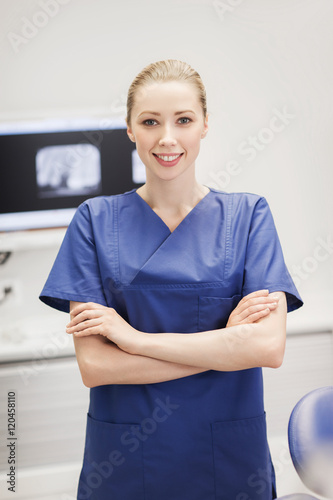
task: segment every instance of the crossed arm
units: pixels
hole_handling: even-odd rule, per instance
[[[189,376],[209,370],[229,371],[240,370],[259,366],[278,367],[282,364],[285,346],[287,306],[284,292],[269,294],[267,290],[261,290],[244,297],[230,315],[226,328],[190,334],[169,333],[151,334],[138,331],[129,325],[115,310],[98,304],[71,302],[71,320],[67,327],[67,333],[73,334],[77,359],[84,384],[88,387],[109,384],[141,384],[161,382]]]

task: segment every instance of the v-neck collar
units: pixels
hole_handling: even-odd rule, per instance
[[[137,190],[134,190],[135,195],[144,203],[160,222],[167,229],[170,234],[174,233],[184,222],[185,220],[186,222],[191,215],[191,214],[195,213],[196,210],[201,207],[212,192],[211,188],[207,186],[204,187],[208,187],[209,191],[188,213],[172,231],[170,229],[168,226],[163,220],[151,207],[137,192]]]

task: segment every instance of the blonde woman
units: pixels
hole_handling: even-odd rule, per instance
[[[267,443],[261,367],[279,367],[283,360],[286,330],[286,313],[301,306],[302,302],[286,268],[271,212],[265,199],[255,194],[222,192],[197,183],[194,164],[209,127],[205,89],[198,73],[186,63],[173,59],[150,64],[135,78],[128,92],[127,132],[146,168],[146,183],[138,189],[114,196],[89,199],[78,208],[40,298],[50,306],[72,314],[66,331],[74,337],[77,358],[84,384],[91,388],[84,459],[78,490],[78,500],[270,500],[276,497],[274,472]]]

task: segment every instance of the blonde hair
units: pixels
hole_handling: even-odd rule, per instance
[[[135,97],[139,89],[143,86],[158,82],[177,81],[182,81],[193,84],[197,88],[200,103],[202,107],[204,118],[205,119],[207,114],[206,91],[199,73],[188,64],[179,60],[169,59],[167,60],[159,61],[152,63],[144,68],[135,78],[129,88],[127,99],[127,114],[126,121],[129,126],[131,122],[131,115],[135,100]]]

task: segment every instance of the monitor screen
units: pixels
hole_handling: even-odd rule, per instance
[[[117,119],[108,119],[83,118],[74,120],[46,120],[30,122],[0,123],[0,231],[8,231],[67,226],[79,204],[89,197],[118,194],[138,187],[145,182],[145,168],[138,155],[134,144],[127,136],[125,121]]]

